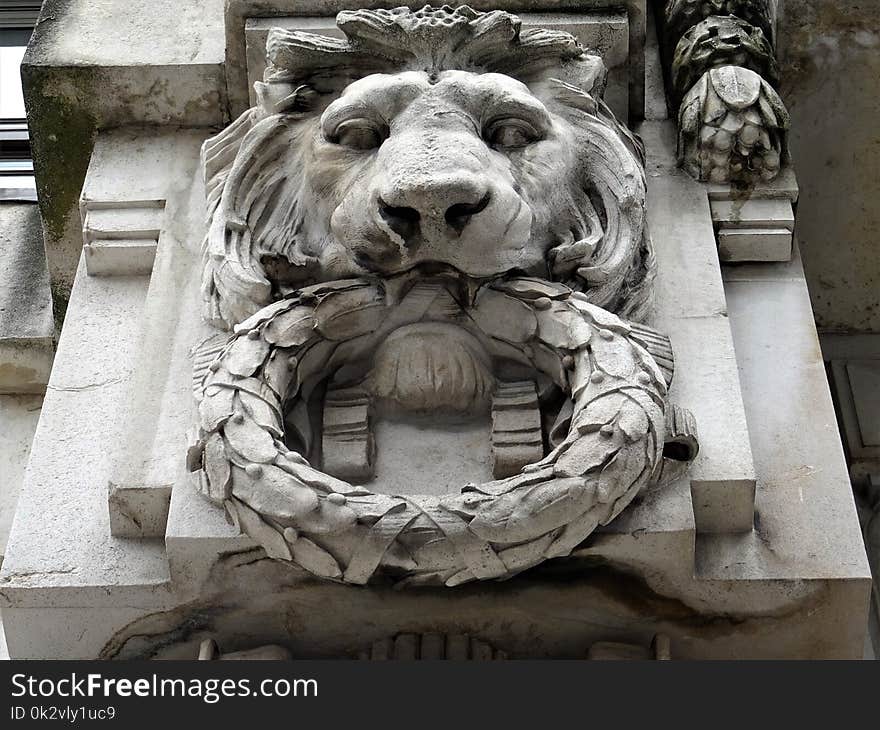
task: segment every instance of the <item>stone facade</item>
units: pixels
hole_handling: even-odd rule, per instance
[[[86,70],[69,61],[96,31],[94,18],[77,26],[77,2],[51,27],[38,28],[25,73],[50,270],[67,313],[0,582],[10,654],[22,657],[212,657],[265,645],[273,656],[657,657],[857,657],[862,652],[870,580],[792,223],[798,188],[785,144],[789,115],[776,93],[774,13],[762,3],[734,3],[737,21],[690,17],[685,3],[668,3],[659,42],[646,31],[646,3],[578,3],[577,15],[544,17],[542,3],[529,3],[521,20],[488,7],[341,13],[330,39],[308,34],[331,21],[303,2],[241,2],[207,10],[189,38],[177,27],[157,50],[103,48]],[[680,32],[672,66],[666,67],[675,114],[665,118],[663,58]],[[703,169],[702,152],[731,134],[723,161]],[[701,45],[704,34],[746,49],[744,58]],[[53,144],[75,159],[61,180]]]

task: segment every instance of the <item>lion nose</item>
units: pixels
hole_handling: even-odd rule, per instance
[[[487,191],[480,199],[475,202],[461,202],[455,203],[447,208],[444,215],[446,222],[460,234],[472,217],[478,214],[486,208],[489,203],[490,195]]]
[[[408,245],[420,236],[422,226],[448,225],[459,235],[471,220],[488,206],[491,198],[487,185],[476,179],[446,178],[436,178],[427,183],[423,182],[410,188],[402,186],[395,187],[378,196],[379,215],[393,231],[400,235]]]
[[[388,205],[381,196],[378,200],[380,217],[386,222],[391,229],[400,236],[408,244],[415,240],[419,235],[421,214],[413,207]]]

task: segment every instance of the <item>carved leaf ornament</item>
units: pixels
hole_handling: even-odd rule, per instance
[[[609,523],[659,474],[664,440],[666,383],[661,369],[622,319],[589,303],[583,295],[557,283],[552,301],[526,279],[501,281],[481,288],[463,326],[494,349],[513,346],[529,359],[537,349],[557,353],[558,363],[534,362],[570,396],[573,411],[567,436],[549,455],[511,478],[463,486],[460,493],[442,497],[380,495],[322,473],[284,443],[282,405],[303,396],[303,386],[346,348],[369,349],[387,336],[383,322],[406,323],[406,313],[388,304],[381,285],[363,279],[311,286],[267,307],[241,324],[205,374],[203,399],[199,408],[199,439],[190,456],[206,497],[225,506],[233,520],[274,558],[292,561],[320,577],[364,585],[378,571],[399,581],[455,585],[473,580],[506,578],[550,558],[567,555],[598,526]],[[510,314],[503,319],[480,314],[501,307]]]

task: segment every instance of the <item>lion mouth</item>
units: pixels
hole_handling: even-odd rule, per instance
[[[388,304],[401,304],[413,288],[420,285],[439,286],[444,287],[463,310],[473,306],[480,290],[489,283],[523,276],[524,272],[513,269],[489,276],[473,276],[446,262],[433,260],[421,262],[389,275],[381,277],[385,286]]]

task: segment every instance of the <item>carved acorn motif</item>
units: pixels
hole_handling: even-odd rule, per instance
[[[679,113],[679,160],[692,176],[702,181],[751,183],[772,180],[778,175],[786,154],[786,134],[790,124],[789,114],[775,90],[755,72],[741,67],[727,66],[707,71],[683,100]]]

